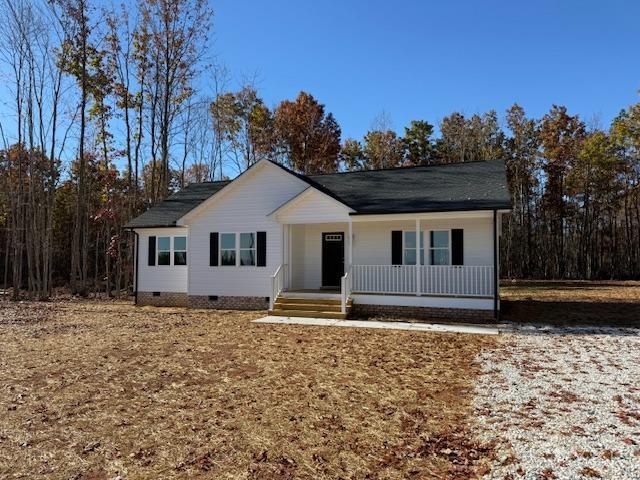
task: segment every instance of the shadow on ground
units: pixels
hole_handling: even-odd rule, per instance
[[[502,300],[501,305],[501,316],[503,321],[522,323],[543,323],[564,326],[584,325],[595,326],[616,326],[640,328],[640,303],[626,302],[597,302],[575,301],[549,301],[527,300]]]

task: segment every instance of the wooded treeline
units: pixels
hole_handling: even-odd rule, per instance
[[[513,104],[502,120],[495,111],[469,116],[455,112],[440,120],[437,131],[427,120],[413,120],[399,136],[385,116],[376,119],[363,139],[342,139],[338,120],[307,92],[271,107],[265,104],[251,80],[231,89],[231,75],[208,55],[213,13],[204,0],[140,0],[135,7],[106,8],[88,0],[29,1],[0,0],[0,69],[4,83],[0,116],[0,268],[4,289],[17,285],[32,298],[49,298],[54,286],[67,286],[80,296],[100,291],[116,295],[132,286],[132,235],[122,229],[125,222],[188,183],[225,178],[236,175],[265,157],[302,173],[315,173],[495,159],[506,160],[514,210],[504,225],[501,262],[503,277],[530,278],[640,278],[640,103],[622,110],[609,127],[590,126],[561,106],[554,106],[541,118],[529,118],[521,107]],[[13,288],[12,298],[19,298],[21,289]]]

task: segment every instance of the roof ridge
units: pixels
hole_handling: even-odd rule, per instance
[[[226,179],[228,180],[220,180],[208,181],[196,182],[192,182],[188,184],[184,187],[182,188],[185,188],[192,185],[213,184],[224,183],[228,183],[234,180],[230,179]]]
[[[308,175],[310,177],[317,177],[335,175],[366,173],[386,171],[396,171],[416,169],[422,169],[434,167],[457,166],[467,164],[498,162],[505,162],[501,159],[493,159],[489,160],[476,160],[461,162],[456,162],[438,163],[426,165],[413,165],[409,166],[387,167],[379,168],[375,169],[334,172],[321,173]]]

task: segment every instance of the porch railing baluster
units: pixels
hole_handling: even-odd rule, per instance
[[[421,295],[466,296],[476,296],[487,297],[493,294],[492,280],[493,276],[493,266],[464,266],[402,265],[352,265],[350,273],[351,290],[356,293],[383,294],[417,294],[417,275],[420,275]]]

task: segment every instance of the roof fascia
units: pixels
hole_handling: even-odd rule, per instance
[[[429,220],[447,218],[491,218],[494,209],[486,209],[484,210],[465,210],[447,211],[427,212],[405,213],[366,214],[362,214],[352,215],[352,220],[354,223],[359,222],[382,221],[405,220],[416,220],[414,219]]]

